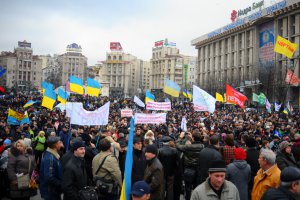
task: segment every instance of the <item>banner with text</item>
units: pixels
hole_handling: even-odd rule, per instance
[[[171,102],[148,102],[146,108],[148,110],[160,110],[167,111],[171,111]]]
[[[133,113],[133,110],[131,109],[122,109],[121,112],[121,117],[132,117]]]
[[[107,102],[106,104],[94,111],[88,111],[83,108],[82,104],[73,104],[71,114],[71,120],[70,118],[71,124],[84,125],[92,126],[93,125],[107,125],[108,123],[109,112],[110,102]]]
[[[166,113],[151,114],[147,114],[137,113],[135,115],[135,124],[155,124],[166,123]]]

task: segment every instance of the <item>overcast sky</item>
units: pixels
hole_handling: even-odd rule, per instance
[[[0,34],[0,51],[12,51],[17,46],[17,42],[25,40],[32,43],[32,47],[35,55],[54,54],[60,54],[64,53],[67,45],[73,43],[81,45],[83,54],[88,58],[88,66],[93,65],[100,61],[105,60],[105,56],[109,49],[110,42],[120,42],[125,52],[134,55],[143,60],[149,60],[152,54],[151,52],[155,41],[168,38],[170,42],[176,42],[177,46],[182,54],[187,55],[196,56],[197,52],[191,44],[191,40],[230,23],[230,14],[233,9],[237,10],[249,7],[254,2],[258,2],[261,0],[48,0],[1,0],[0,5],[0,25],[1,29]],[[279,0],[265,0],[265,5],[269,5]]]

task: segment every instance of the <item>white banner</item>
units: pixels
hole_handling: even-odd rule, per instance
[[[195,104],[193,105],[194,111],[208,111],[208,107]]]
[[[135,115],[135,124],[155,124],[166,123],[166,113],[151,114],[147,114],[137,113]]]
[[[121,117],[132,117],[133,113],[133,110],[131,109],[124,109],[122,110],[121,111]]]
[[[108,123],[109,112],[110,102],[107,102],[106,104],[94,111],[88,111],[83,108],[82,105],[77,104],[73,104],[72,109],[71,120],[71,124],[84,125],[89,125],[87,126],[96,125],[107,125]]]
[[[73,106],[77,106],[82,107],[82,103],[78,102],[67,102],[66,105],[66,115],[67,117],[71,117],[72,113],[72,110]]]
[[[171,111],[171,102],[148,102],[146,106],[146,109],[149,110],[158,110]]]

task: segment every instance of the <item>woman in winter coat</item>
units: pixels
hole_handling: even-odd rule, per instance
[[[291,151],[291,144],[289,142],[285,141],[282,141],[279,146],[280,150],[277,154],[276,158],[276,162],[278,167],[281,171],[286,167],[290,166],[297,167],[297,163],[292,152]]]
[[[45,150],[45,144],[46,140],[45,133],[44,131],[40,131],[36,137],[34,139],[33,137],[33,142],[36,144],[34,148],[35,160],[37,165],[37,169],[39,169],[40,164],[44,150]]]
[[[27,153],[27,148],[25,145],[23,140],[20,140],[16,141],[11,149],[8,161],[8,168],[7,166],[8,177],[10,185],[10,195],[11,199],[25,200],[29,200],[31,195],[35,192],[35,191],[29,188],[19,189],[18,187],[17,174],[21,174],[23,173],[24,175],[29,174],[29,178],[30,178],[32,173],[35,168],[35,164],[34,157],[31,155]],[[28,184],[29,186],[29,181]]]
[[[239,192],[240,198],[240,199],[247,200],[248,198],[248,185],[251,179],[251,169],[249,164],[247,164],[246,159],[247,155],[244,149],[240,148],[236,148],[234,151],[234,158],[235,160],[227,166],[227,180],[232,182],[237,188]]]

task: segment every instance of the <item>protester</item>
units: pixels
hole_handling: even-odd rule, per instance
[[[5,139],[3,143],[3,150],[0,157],[0,194],[2,194],[7,197],[9,196],[9,188],[7,187],[9,184],[7,171],[8,159],[10,149],[11,145],[11,140],[9,139]]]
[[[266,191],[270,188],[276,188],[279,186],[280,180],[280,175],[281,171],[280,170],[277,166],[275,162],[276,158],[276,156],[274,152],[270,150],[265,150],[261,152],[258,160],[259,160],[260,169],[258,170],[257,174],[254,179],[254,182],[252,192],[252,200],[262,199],[261,198]]]
[[[280,180],[281,180],[280,187],[278,188],[272,188],[265,192],[262,198],[260,199],[265,200],[276,200],[281,199],[294,200],[299,199],[300,195],[300,171],[297,167],[288,166],[281,171]]]
[[[146,200],[150,199],[150,186],[144,181],[138,181],[134,183],[132,187],[132,200]]]
[[[281,151],[277,152],[276,161],[277,165],[280,170],[282,170],[287,167],[289,166],[298,167],[297,163],[292,152],[291,151],[291,146],[293,145],[286,141],[282,141],[279,146],[280,150]]]
[[[162,164],[160,162],[157,157],[158,151],[157,147],[153,144],[149,145],[145,148],[145,155],[147,162],[147,167],[144,174],[144,180],[150,185],[151,191],[150,189],[151,193],[150,199],[153,200],[164,200],[164,173]]]
[[[131,180],[132,184],[138,181],[142,181],[144,177],[144,173],[147,165],[146,160],[145,154],[142,150],[142,137],[136,136],[135,135],[133,142],[133,157],[132,174],[132,178]]]
[[[37,165],[37,169],[41,168],[40,167],[40,164],[44,150],[45,150],[45,146],[46,140],[45,133],[44,131],[40,131],[36,137],[32,139],[32,142],[35,144],[34,147],[35,160]]]
[[[226,163],[222,160],[214,160],[210,165],[208,171],[209,177],[193,191],[191,198],[191,200],[209,200],[216,199],[225,200],[229,199],[238,200],[240,199],[239,194],[239,192],[235,185],[229,181],[225,180],[226,172]]]
[[[55,136],[56,137],[49,137],[47,140],[47,145],[48,147],[44,153],[43,156],[41,163],[39,179],[40,183],[40,193],[42,198],[46,200],[59,200],[61,199],[62,189],[63,169],[60,160],[59,150],[63,147],[63,143],[61,142],[60,138]]]
[[[246,159],[247,155],[244,149],[240,148],[236,148],[234,151],[234,161],[227,166],[227,180],[232,182],[237,188],[239,192],[240,199],[247,200],[248,198],[248,185],[251,179],[251,169],[249,164],[247,164]]]
[[[84,142],[80,141],[77,141],[73,143],[73,155],[67,163],[63,170],[63,173],[62,188],[64,196],[64,200],[80,200],[79,194],[79,190],[83,189],[86,186],[88,186],[88,176],[86,170],[84,158],[85,154],[85,146]]]

